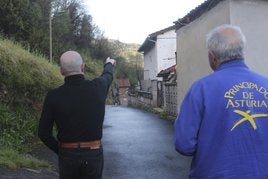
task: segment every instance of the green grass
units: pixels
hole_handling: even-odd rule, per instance
[[[28,144],[31,144],[32,142],[36,137],[38,121],[38,113],[32,110],[28,107],[16,107],[16,109],[12,109],[4,104],[0,104],[0,140],[1,146],[3,146],[7,148],[13,148],[20,152],[24,151],[28,151]]]
[[[49,165],[47,161],[38,160],[30,155],[24,154],[19,153],[17,150],[10,149],[0,148],[0,166],[5,167],[12,168],[10,169],[25,168],[30,168],[35,169],[44,167],[48,167]]]
[[[58,65],[49,63],[48,60],[37,54],[33,54],[23,48],[19,45],[5,39],[0,38],[0,166],[3,166],[11,168],[18,168],[22,167],[35,168],[48,166],[47,162],[40,161],[27,154],[31,150],[31,146],[37,142],[37,128],[43,100],[48,90],[54,88],[63,83],[63,78],[60,73]]]
[[[165,112],[161,112],[160,115],[161,118],[169,121],[173,123],[175,122],[176,116],[171,115]]]
[[[13,105],[18,104],[33,104],[42,101],[43,97],[47,90],[52,88],[58,85],[63,83],[63,78],[60,73],[57,65],[49,63],[46,59],[36,54],[32,54],[21,47],[17,45],[10,41],[4,39],[0,39],[0,101],[4,101],[8,103]]]
[[[31,150],[31,146],[35,143],[36,139],[37,128],[38,122],[38,116],[37,112],[33,111],[27,107],[22,107],[14,109],[10,109],[7,105],[0,104],[0,128],[1,126],[0,135],[0,166],[2,166],[14,169],[23,167],[30,168],[48,167],[48,163],[44,161],[41,161],[27,154]]]

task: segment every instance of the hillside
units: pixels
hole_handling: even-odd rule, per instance
[[[41,162],[28,155],[26,155],[35,144],[39,141],[37,137],[37,128],[42,106],[43,100],[48,90],[63,84],[63,78],[59,71],[59,66],[56,64],[49,63],[47,59],[38,54],[33,54],[23,48],[19,45],[0,37],[0,144],[0,166],[8,166],[9,168],[26,167],[34,168],[46,165],[46,162]],[[87,56],[82,54],[84,60],[86,64],[87,68],[86,78],[91,79],[100,74],[102,70],[102,63],[92,60]]]
[[[109,41],[115,48],[118,54],[116,55],[122,57],[128,60],[126,61],[129,62],[132,64],[140,63],[142,59],[142,53],[141,55],[138,51],[138,49],[140,46],[139,44],[129,43],[124,43],[117,40],[114,40],[110,39]]]
[[[36,131],[40,114],[42,101],[44,96],[48,90],[62,83],[63,79],[59,72],[57,65],[48,63],[48,60],[36,54],[32,54],[25,50],[19,45],[17,45],[10,41],[1,38],[0,41],[0,117],[0,166],[7,166],[11,168],[22,167],[33,167],[44,166],[46,162],[41,162],[30,157],[26,157],[23,153],[27,153],[36,140]]]
[[[46,162],[41,162],[30,157],[25,157],[32,147],[34,145],[39,141],[37,137],[37,128],[42,106],[43,99],[49,89],[51,89],[63,84],[63,78],[59,72],[59,68],[57,64],[49,63],[47,59],[38,54],[31,53],[19,45],[0,37],[0,123],[0,166],[8,166],[9,168],[26,167],[34,168],[46,165]],[[111,42],[115,45],[118,55],[116,59],[118,63],[115,69],[115,78],[122,76],[128,77],[134,84],[136,81],[135,76],[137,69],[137,63],[140,67],[141,54],[137,52],[139,46],[135,44],[125,44],[117,41]],[[94,60],[88,55],[82,54],[82,56],[86,64],[86,73],[85,75],[87,79],[92,79],[99,75],[102,71],[103,65],[101,60]],[[107,101],[109,103],[111,97],[109,94]]]
[[[115,70],[115,77],[118,78],[128,78],[130,81],[131,88],[133,88],[137,85],[139,80],[143,78],[143,55],[137,51],[140,46],[139,44],[129,44],[123,43],[117,40],[110,40],[110,42],[114,47],[115,48],[117,53],[115,58],[117,59],[117,64]]]

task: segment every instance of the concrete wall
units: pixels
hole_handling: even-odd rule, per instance
[[[149,80],[156,79],[157,73],[157,50],[155,45],[150,51],[146,52],[146,54],[144,54],[144,80]]]
[[[245,50],[245,59],[250,68],[264,75],[268,76],[268,35],[267,36],[268,30],[268,0],[235,0],[237,1],[232,0],[230,5],[231,19],[231,24],[234,24],[240,26],[242,30],[245,35],[247,40]]]
[[[157,80],[141,80],[142,91],[151,93],[152,95],[152,99],[150,99],[150,104],[153,106],[157,106]]]
[[[172,66],[176,63],[175,55],[176,49],[176,34],[174,29],[163,34],[157,36],[157,52],[158,66],[157,73],[158,73],[162,70],[166,69]]]
[[[153,80],[149,82],[148,79],[147,81],[143,81],[146,82],[143,84],[149,85],[150,82],[150,90],[145,92],[139,91],[138,90],[137,94],[128,96],[127,102],[128,100],[128,105],[132,106],[141,107],[157,107],[157,80]],[[151,95],[148,95],[149,94]]]
[[[206,46],[206,34],[213,28],[221,24],[226,24],[230,23],[229,11],[230,1],[226,0],[226,1],[221,2],[215,7],[209,11],[203,14],[202,16],[191,23],[177,30],[177,77],[178,99],[178,110],[180,107],[180,105],[187,91],[192,83],[196,80],[211,73],[212,71],[209,66],[207,49]]]
[[[144,108],[151,108],[153,106],[152,101],[151,99],[145,98],[141,96],[128,96],[127,102],[127,106],[137,107]]]

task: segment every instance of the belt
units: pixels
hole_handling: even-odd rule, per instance
[[[84,148],[97,149],[101,148],[102,145],[100,140],[95,140],[95,141],[79,142],[72,142],[64,143],[60,143],[60,147],[65,148]]]

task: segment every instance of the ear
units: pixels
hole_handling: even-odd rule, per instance
[[[65,76],[65,72],[63,68],[61,67],[60,66],[60,71],[61,75]]]
[[[209,51],[208,54],[210,66],[213,71],[215,71],[218,65],[218,62],[216,57],[213,51]]]
[[[81,72],[84,73],[85,71],[85,64],[83,64],[85,63],[81,64],[80,69],[81,67]]]

